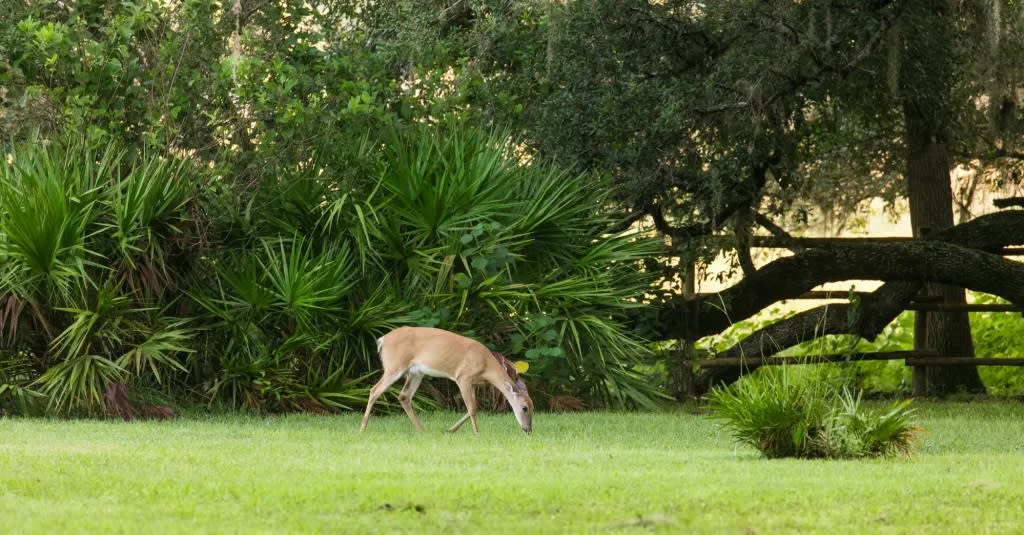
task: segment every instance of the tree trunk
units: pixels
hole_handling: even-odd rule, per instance
[[[905,121],[906,169],[907,188],[914,236],[919,237],[951,227],[953,223],[948,137],[952,92],[952,20],[948,0],[921,0],[908,3],[902,26],[905,56],[901,62],[901,98]],[[931,312],[918,321],[915,331],[915,348],[928,348],[949,356],[974,356],[973,347],[967,313]],[[971,392],[984,392],[984,387],[975,367],[933,367],[915,369],[915,395],[947,395],[962,389]],[[925,294],[942,295],[946,303],[965,303],[965,291],[961,288],[930,284],[925,287]]]

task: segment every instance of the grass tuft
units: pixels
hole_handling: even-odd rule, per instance
[[[796,374],[787,366],[761,369],[729,387],[717,388],[711,394],[711,409],[738,442],[752,446],[769,458],[795,457],[802,458],[856,458],[877,456],[908,455],[912,452],[918,430],[913,421],[913,411],[909,400],[897,402],[881,412],[866,408],[862,402],[861,394],[817,374],[806,375]]]

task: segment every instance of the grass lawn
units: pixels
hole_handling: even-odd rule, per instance
[[[320,416],[182,418],[165,422],[76,421],[0,419],[0,531],[7,533],[517,533],[673,532],[678,533],[880,532],[885,533],[1020,533],[1024,528],[1024,403],[919,404],[918,423],[926,428],[916,457],[865,461],[769,461],[734,443],[708,417],[689,414],[537,414],[533,435],[521,434],[510,414],[482,416],[479,436],[466,427],[455,435],[442,432],[458,417],[453,413],[422,414],[426,432],[418,435],[403,415],[374,417],[364,435],[357,432],[358,415]]]

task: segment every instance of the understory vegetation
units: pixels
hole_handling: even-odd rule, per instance
[[[348,409],[364,403],[370,374],[376,373],[375,339],[400,323],[439,326],[477,337],[495,349],[530,363],[533,396],[545,406],[552,397],[568,396],[590,407],[652,406],[661,395],[638,369],[650,353],[624,323],[628,309],[637,307],[649,281],[638,262],[660,250],[658,241],[612,230],[617,222],[602,212],[603,191],[559,168],[520,163],[507,133],[441,125],[395,129],[383,139],[367,140],[359,159],[367,174],[348,177],[324,174],[322,165],[303,165],[244,188],[169,154],[127,151],[112,143],[96,145],[71,136],[52,143],[31,141],[6,147],[11,163],[0,174],[0,409],[13,413],[146,415],[168,403],[201,403],[269,412]]]
[[[769,458],[791,457],[808,458],[853,458],[907,454],[913,453],[916,436],[920,430],[916,426],[909,400],[899,401],[880,411],[865,408],[860,390],[855,393],[833,377],[826,376],[830,369],[797,370],[787,366],[766,368],[727,387],[716,388],[710,395],[710,408],[738,442],[752,446]]]
[[[682,389],[669,357],[655,349],[701,340],[736,324],[710,346],[753,328],[744,318],[840,275],[815,258],[848,266],[842,280],[870,278],[918,285],[939,280],[1020,301],[1021,266],[991,253],[1019,244],[1024,212],[970,213],[983,191],[1019,188],[1024,174],[1024,119],[1021,92],[1024,15],[1010,0],[928,7],[918,3],[615,1],[452,2],[442,10],[433,2],[23,0],[0,12],[0,414],[161,417],[196,407],[266,413],[343,411],[361,406],[378,370],[374,340],[395,325],[439,326],[480,339],[494,350],[530,363],[526,380],[540,409],[657,408]],[[912,210],[915,233],[934,232],[933,249],[955,260],[945,275],[932,272],[922,249],[794,248],[794,270],[776,262],[755,266],[754,237],[797,237],[813,226],[850,230],[877,199],[889,210],[926,201],[917,192],[946,193],[957,167],[957,219],[982,224],[964,235],[992,237],[985,247],[943,237],[952,223],[952,197]],[[1012,314],[973,314],[974,346],[963,314],[942,313],[952,328],[930,328],[936,350],[951,355],[1024,355],[1022,319]],[[868,311],[866,323],[885,331],[872,343],[838,334],[875,335],[842,320],[778,344],[791,355],[908,348],[911,319]],[[1020,369],[958,366],[930,374],[922,393],[944,397],[961,391],[1024,395]],[[909,382],[902,363],[841,364],[827,381],[848,405],[877,393],[906,393]],[[744,281],[715,296],[688,295],[686,279],[724,251]],[[442,381],[428,391],[433,406],[459,406],[457,391]],[[887,294],[905,307],[917,290]],[[736,380],[703,374],[702,386]],[[992,268],[972,279],[982,258]]]

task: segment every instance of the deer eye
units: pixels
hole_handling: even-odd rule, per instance
[[[527,406],[523,406],[522,408],[523,412],[527,412],[528,411],[528,407]]]

